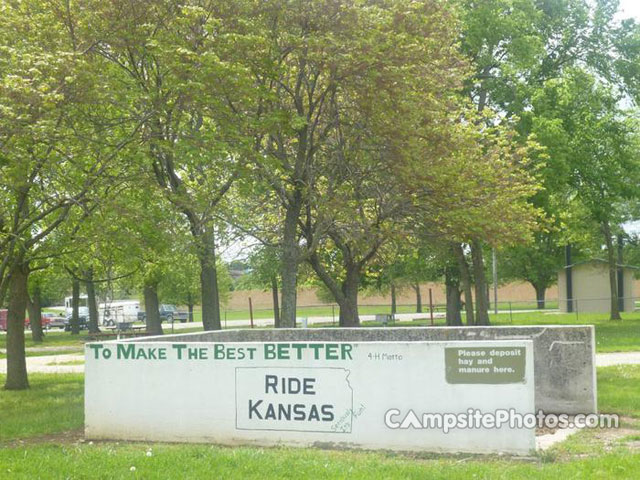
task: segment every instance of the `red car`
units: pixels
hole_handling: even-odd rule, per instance
[[[53,313],[42,313],[42,320],[41,324],[45,329],[49,327],[51,322],[55,319],[56,315]]]
[[[4,309],[0,309],[0,330],[5,331],[7,330],[7,318],[8,310]],[[51,315],[49,314],[42,314],[42,323],[43,327],[47,326],[51,320],[50,318],[45,319],[45,315]],[[29,318],[25,318],[24,322],[25,328],[30,328],[30,323]]]
[[[41,316],[41,325],[43,329],[48,329],[49,325],[54,318],[56,316],[52,313],[42,313]],[[31,329],[30,319],[26,317],[25,322],[25,328]]]

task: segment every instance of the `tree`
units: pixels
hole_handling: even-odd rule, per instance
[[[90,214],[92,207],[91,197],[96,185],[103,179],[114,158],[128,145],[131,131],[118,125],[101,126],[85,121],[93,113],[108,121],[110,114],[94,104],[87,110],[84,94],[97,88],[63,21],[59,23],[49,9],[34,1],[15,4],[3,4],[0,13],[3,18],[0,33],[3,42],[0,57],[0,178],[0,304],[7,289],[11,292],[7,345],[7,374],[5,389],[23,389],[29,387],[25,366],[23,322],[27,303],[30,262],[41,257],[40,253],[46,252],[47,240],[78,211],[80,218]]]
[[[153,335],[162,335],[163,332],[159,310],[158,287],[162,277],[163,273],[158,265],[150,264],[147,268],[143,277],[143,294],[145,309],[145,313],[146,331]]]
[[[374,263],[366,270],[363,281],[367,289],[376,292],[391,293],[393,306],[395,302],[395,294],[403,289],[410,288],[414,290],[416,298],[416,313],[423,313],[423,302],[420,287],[423,282],[440,280],[441,273],[437,266],[438,259],[436,250],[433,246],[425,242],[420,242],[417,238],[409,237],[402,241],[394,240],[390,247],[383,250]]]
[[[456,259],[451,256],[444,262],[444,278],[446,297],[446,324],[449,326],[462,326],[461,313],[461,308],[460,297],[461,293],[460,288],[460,276],[459,265]]]
[[[42,322],[42,312],[41,295],[40,286],[36,283],[34,283],[30,293],[28,291],[27,308],[31,332],[32,332],[32,340],[36,343],[40,343],[44,340],[44,336]]]
[[[472,279],[466,252],[465,253],[464,245],[458,242],[452,242],[451,247],[453,255],[458,265],[458,271],[460,275],[460,281],[464,293],[465,303],[466,323],[470,326],[475,324],[475,319],[473,303],[472,284],[473,286]]]
[[[190,2],[178,5],[170,1],[157,0],[133,5],[129,2],[96,2],[93,17],[104,20],[96,30],[86,33],[92,49],[103,62],[96,60],[109,74],[112,102],[133,117],[143,119],[143,127],[140,132],[141,150],[144,162],[168,201],[188,222],[193,244],[199,260],[203,323],[206,330],[221,329],[216,254],[216,216],[220,213],[225,195],[241,172],[248,141],[239,133],[246,123],[244,102],[253,96],[245,69],[238,61],[251,46],[244,44],[242,28],[233,19],[242,14],[239,3],[225,4]]]
[[[282,284],[281,326],[295,326],[297,270],[300,263],[314,247],[310,245],[301,248],[299,228],[305,221],[307,204],[316,209],[312,200],[317,180],[327,178],[320,173],[329,149],[339,154],[342,131],[350,118],[348,109],[360,102],[381,105],[391,99],[397,81],[397,94],[412,79],[418,90],[414,94],[435,88],[436,76],[444,85],[458,77],[459,62],[448,41],[430,42],[424,38],[454,39],[453,27],[448,10],[442,5],[432,1],[379,3],[365,7],[357,3],[325,1],[298,3],[278,1],[261,8],[257,16],[264,28],[265,48],[256,52],[253,70],[258,88],[269,93],[259,105],[261,121],[271,127],[265,134],[259,135],[256,143],[259,153],[255,158],[256,171],[275,192],[283,210],[280,275]],[[341,287],[331,289],[345,306],[348,298],[350,323],[357,323],[357,313],[353,306],[358,265],[366,255],[358,259],[343,257],[350,265],[348,293],[341,293]],[[374,114],[373,121],[382,122],[383,109],[369,108]],[[434,96],[430,99],[435,103],[440,99]]]
[[[164,302],[187,306],[189,314],[189,322],[194,322],[194,305],[201,301],[200,285],[199,278],[199,266],[197,256],[190,253],[185,254],[185,251],[175,251],[171,256],[167,274],[164,276],[159,285],[159,295]],[[218,281],[219,289],[222,293],[222,285],[220,281],[220,274],[223,270],[223,266],[218,264],[216,269],[218,274]]]
[[[576,65],[584,66],[612,84],[633,94],[637,94],[637,83],[633,75],[639,52],[637,48],[638,28],[631,20],[618,24],[615,19],[619,2],[589,2],[585,0],[562,0],[553,2],[529,0],[488,0],[481,2],[461,0],[459,4],[463,27],[461,49],[471,58],[474,72],[468,80],[466,91],[480,112],[490,108],[494,114],[487,116],[491,125],[508,119],[515,122],[523,140],[532,133],[532,102],[538,91],[547,81],[559,78]],[[546,223],[554,223],[559,211],[545,208],[551,205],[543,199],[549,195],[558,197],[556,207],[567,205],[559,199],[566,193],[555,189],[562,186],[563,171],[559,171],[557,162],[547,162],[544,156],[537,163],[539,178],[545,188],[546,194],[532,195],[531,201],[534,206],[545,209]],[[476,239],[472,242],[472,254],[476,256],[474,274],[478,294],[483,291],[484,271],[480,239]],[[546,239],[543,234],[535,238],[543,243],[532,248],[537,251],[544,251]],[[476,312],[482,316],[483,306]]]
[[[317,275],[331,293],[340,308],[340,326],[359,326],[358,295],[363,273],[368,265],[401,226],[399,221],[410,208],[410,202],[402,196],[386,159],[379,162],[369,161],[366,168],[354,162],[348,162],[347,175],[342,175],[335,170],[326,179],[327,190],[317,196],[324,201],[306,209],[306,220],[302,228],[309,248],[308,259],[309,263]]]
[[[459,266],[455,278],[464,280],[462,285],[470,299],[470,273],[463,268],[466,263],[466,253],[462,247],[463,243],[471,246],[471,255],[476,294],[475,323],[481,325],[488,324],[487,288],[481,254],[474,257],[473,241],[477,243],[475,251],[480,251],[483,242],[497,246],[517,243],[527,239],[535,226],[540,212],[527,201],[539,188],[536,178],[528,170],[529,158],[538,150],[536,144],[528,141],[522,143],[513,141],[516,134],[512,125],[508,122],[492,127],[483,127],[472,112],[466,112],[471,121],[460,125],[450,142],[455,148],[449,154],[434,158],[426,168],[418,163],[405,171],[407,194],[414,199],[415,213],[410,216],[411,228],[415,235],[440,245],[448,244],[443,253],[444,258],[453,257]],[[467,302],[468,309],[472,303]]]
[[[200,300],[199,264],[197,256],[186,249],[182,249],[178,238],[174,238],[173,248],[164,259],[166,263],[164,274],[158,285],[158,294],[162,302],[187,306],[189,313],[189,321],[194,322],[194,307]],[[219,296],[221,305],[226,305],[229,299],[232,285],[232,281],[227,266],[219,259],[216,268],[218,279]]]
[[[249,288],[271,289],[274,319],[274,327],[278,328],[280,324],[279,291],[279,269],[280,265],[279,250],[273,247],[268,246],[264,246],[256,250],[252,251],[248,259],[248,264],[251,271],[242,282],[241,287]]]
[[[547,289],[556,283],[558,272],[564,265],[565,243],[557,230],[547,230],[534,233],[534,240],[529,243],[513,246],[502,250],[500,256],[501,264],[500,271],[503,279],[521,279],[530,283],[535,291],[537,309],[545,309],[545,294]]]
[[[42,307],[58,304],[67,293],[68,287],[67,276],[61,273],[54,263],[50,261],[32,261],[28,281],[28,299],[27,308],[29,316],[31,328],[32,340],[37,343],[45,341],[45,335],[42,329]],[[40,321],[34,321],[34,319],[40,319]]]
[[[620,109],[620,97],[609,87],[584,70],[576,69],[567,72],[564,78],[548,81],[534,99],[533,128],[541,142],[547,147],[551,158],[564,164],[566,169],[566,186],[570,189],[572,196],[570,207],[586,214],[587,221],[594,222],[600,230],[605,247],[609,269],[612,319],[619,319],[616,248],[614,244],[615,229],[625,219],[627,202],[640,199],[640,153],[637,134],[637,126],[632,118]]]
[[[44,335],[42,323],[42,306],[50,297],[54,288],[56,297],[60,297],[64,295],[59,285],[55,285],[48,279],[53,275],[45,270],[46,266],[36,267],[32,266],[28,281],[28,291],[27,308],[29,316],[32,339],[34,342],[39,343],[44,341]]]

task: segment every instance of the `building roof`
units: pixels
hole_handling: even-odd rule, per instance
[[[604,259],[598,258],[592,258],[594,259],[589,259],[577,262],[567,266],[564,266],[563,269],[565,269],[591,263],[597,263],[604,264],[608,265],[608,261]],[[621,264],[616,264],[616,267],[621,268],[625,268],[637,270],[640,270],[640,267],[631,265]]]

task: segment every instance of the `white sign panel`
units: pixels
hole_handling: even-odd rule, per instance
[[[261,367],[237,367],[235,379],[236,411],[236,428],[242,430],[306,431],[321,432],[351,432],[352,425],[351,412],[353,408],[353,392],[348,382],[349,370],[344,368],[319,367],[315,368]],[[335,422],[337,411],[347,417],[339,423]]]
[[[498,411],[520,415],[534,412],[533,356],[532,341],[397,342],[338,342],[214,343],[115,342],[95,343],[86,345],[85,416],[87,438],[258,444],[323,445],[403,450],[530,453],[535,447],[534,429],[502,419],[496,424],[487,420]]]

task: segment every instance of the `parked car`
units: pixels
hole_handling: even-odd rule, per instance
[[[179,311],[175,305],[169,304],[161,304],[159,307],[159,311],[161,322],[167,321],[167,322],[171,323],[176,321],[180,321],[182,323],[186,323],[189,317],[188,312],[184,311]],[[146,312],[138,312],[138,320],[143,322],[146,321]]]
[[[51,322],[55,320],[57,316],[53,313],[49,312],[44,312],[46,313],[42,313],[42,324],[43,328],[47,329],[51,326]]]
[[[48,329],[53,318],[54,319],[55,318],[55,314],[51,313],[42,313],[41,316],[41,325],[43,329]],[[31,322],[29,317],[25,321],[25,326],[30,329],[31,327]]]
[[[0,312],[0,330],[5,331],[7,330],[8,314],[8,310],[6,309],[1,309]],[[29,328],[29,319],[25,318],[24,322],[25,328]]]
[[[83,330],[88,329],[88,321],[86,316],[79,316],[79,326],[80,330]],[[71,316],[67,316],[65,319],[64,330],[68,332],[71,331]]]
[[[60,328],[64,329],[65,327],[66,317],[62,313],[58,315],[52,314],[53,316],[50,320],[48,326],[50,328]]]

